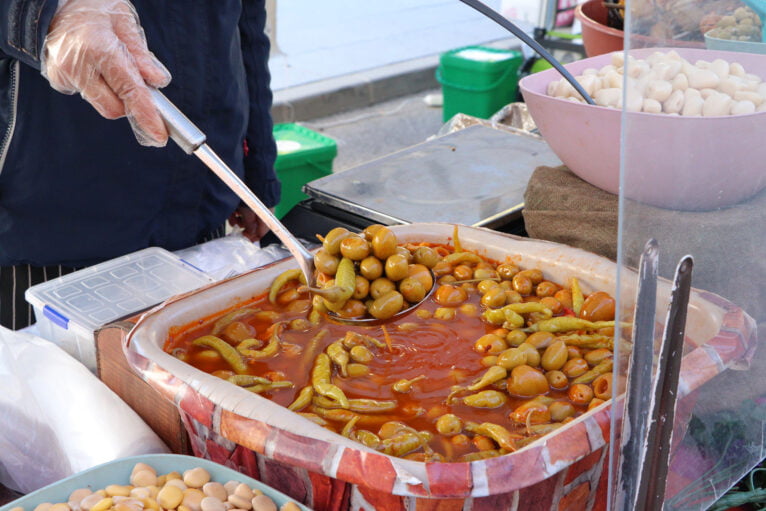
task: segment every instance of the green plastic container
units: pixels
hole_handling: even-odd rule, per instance
[[[518,86],[518,73],[524,59],[521,51],[500,49],[478,46],[469,46],[449,51],[441,55],[436,77],[442,86],[443,100],[443,120],[447,121],[458,112],[486,119],[490,117],[504,106],[515,100]]]
[[[286,214],[298,203],[308,197],[302,191],[303,185],[332,173],[333,160],[337,154],[337,144],[333,139],[299,125],[288,123],[275,125],[273,133],[277,144],[278,155],[275,164],[275,169],[282,185],[282,191],[280,203],[275,207],[275,215],[280,219]]]

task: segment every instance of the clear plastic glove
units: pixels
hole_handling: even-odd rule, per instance
[[[133,5],[128,0],[59,0],[59,6],[50,25],[41,56],[41,71],[55,90],[67,94],[79,93],[103,116],[112,120],[126,115],[138,140],[142,145],[162,147],[166,144],[168,135],[164,124],[152,101],[147,84],[160,88],[170,83],[170,73],[147,48],[145,37]]]

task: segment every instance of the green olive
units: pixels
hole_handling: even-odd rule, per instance
[[[505,290],[506,296],[506,304],[520,303],[524,301],[524,300],[520,293],[512,289]]]
[[[506,294],[504,290],[498,286],[496,286],[483,294],[481,300],[481,304],[489,308],[498,308],[503,306],[506,302]]]
[[[469,280],[473,278],[473,270],[469,265],[459,264],[453,268],[452,274],[458,281]]]
[[[387,278],[395,282],[402,280],[408,276],[408,263],[406,257],[401,254],[395,254],[387,257],[385,264],[385,273]]]
[[[615,314],[615,300],[608,293],[599,291],[591,294],[584,300],[580,313],[581,318],[591,321],[609,321],[614,320]]]
[[[477,284],[477,288],[481,294],[486,294],[490,289],[494,288],[498,288],[502,289],[499,284],[499,283],[493,280],[483,280]]]
[[[396,253],[397,239],[393,232],[386,227],[380,227],[374,234],[371,242],[374,255],[381,260],[385,260],[390,256]]]
[[[361,345],[357,345],[352,347],[349,352],[351,358],[354,362],[363,363],[367,363],[373,360],[374,356],[370,350],[365,346]]]
[[[435,276],[438,278],[445,276],[451,276],[452,270],[452,265],[444,260],[440,260],[435,266],[431,268]]]
[[[511,348],[502,352],[498,355],[497,364],[507,370],[511,370],[515,367],[526,364],[526,353],[518,348]]]
[[[355,299],[350,299],[346,301],[343,307],[339,309],[336,313],[341,317],[346,318],[359,318],[365,316],[367,309],[365,305],[362,301]]]
[[[324,249],[331,255],[336,255],[340,254],[340,244],[342,240],[354,234],[342,227],[336,227],[327,233],[324,239],[323,244]]]
[[[408,264],[408,276],[414,278],[419,281],[426,291],[427,293],[432,288],[433,284],[433,277],[430,271],[427,266],[421,264],[415,263],[417,264]]]
[[[457,281],[453,275],[449,274],[450,275],[445,275],[439,278],[438,281],[439,284],[451,284]]]
[[[412,277],[407,277],[399,282],[398,288],[400,293],[401,293],[406,301],[413,304],[418,303],[423,300],[426,294],[426,290],[423,286],[420,281]]]
[[[361,275],[370,281],[374,280],[382,276],[383,272],[383,265],[380,260],[373,256],[369,256],[360,261],[359,270]]]
[[[552,297],[561,287],[552,282],[544,280],[538,284],[535,288],[535,295],[541,298],[544,297]]]
[[[385,226],[379,224],[371,224],[364,229],[362,234],[367,241],[372,241],[374,235],[380,228]]]
[[[528,336],[525,342],[532,345],[537,349],[544,349],[548,347],[552,344],[555,339],[555,335],[549,332],[534,332]]]
[[[521,365],[512,369],[511,375],[507,380],[507,390],[510,394],[523,397],[532,397],[549,392],[549,384],[544,374],[540,371],[527,365]]]
[[[405,257],[409,265],[410,264],[414,262],[414,258],[412,253],[406,248],[401,246],[397,246],[396,251],[396,253],[401,255]]]
[[[389,292],[395,290],[396,288],[395,284],[387,278],[379,278],[372,281],[370,285],[369,293],[373,300],[377,299]]]
[[[389,319],[401,310],[404,302],[403,296],[398,292],[392,290],[376,299],[369,308],[369,313],[374,317],[378,319]]]
[[[463,421],[456,415],[447,413],[438,418],[436,422],[436,430],[441,434],[445,436],[453,436],[461,433],[463,426]]]
[[[576,411],[574,407],[571,403],[564,401],[555,401],[547,407],[550,413],[551,421],[556,422],[560,422],[569,417],[573,417]]]
[[[531,294],[533,289],[533,284],[531,279],[525,275],[518,273],[512,278],[513,290],[524,296]]]
[[[338,256],[331,255],[324,249],[319,249],[314,256],[314,261],[316,269],[321,272],[331,276],[335,276],[340,259]]]
[[[575,378],[582,375],[589,370],[589,366],[587,362],[584,358],[574,358],[569,360],[562,366],[561,371],[569,378]]]
[[[527,337],[527,334],[521,330],[517,329],[516,330],[512,330],[507,334],[506,338],[506,342],[511,346],[515,346],[517,347],[523,343],[524,343]]]
[[[353,235],[347,237],[340,242],[340,249],[341,255],[350,259],[353,261],[360,261],[367,257],[370,253],[370,247],[368,242],[363,238],[357,235]]]
[[[465,302],[468,296],[464,289],[450,284],[440,285],[436,290],[435,299],[440,305],[450,307],[455,307]]]
[[[365,376],[369,374],[369,370],[368,366],[363,364],[357,363],[349,363],[347,366],[347,373],[349,377],[361,377]]]
[[[493,279],[498,277],[496,271],[488,268],[476,268],[473,273],[473,278],[482,280],[489,279]]]
[[[527,277],[531,280],[533,285],[537,285],[543,281],[544,277],[542,271],[538,269],[526,269],[528,270],[523,270],[519,272],[521,274]]]
[[[534,367],[539,367],[541,358],[540,354],[536,348],[530,344],[525,342],[518,346],[518,349],[526,353],[527,359],[527,365]]]
[[[357,300],[363,300],[369,295],[370,284],[368,280],[362,276],[358,275],[357,274],[356,279],[355,289],[352,297]]]
[[[541,358],[541,367],[547,371],[556,370],[561,369],[567,361],[568,355],[566,345],[563,341],[555,341],[546,348]]]
[[[482,336],[474,343],[474,351],[484,354],[498,354],[507,349],[507,345],[504,339],[497,335],[489,333]]]
[[[423,246],[416,249],[413,255],[415,263],[424,265],[429,268],[433,268],[438,262],[440,258],[437,252],[432,248]]]
[[[548,381],[551,388],[558,390],[565,389],[569,385],[569,381],[567,377],[564,373],[559,370],[550,370],[545,373],[546,378]]]
[[[513,264],[508,263],[504,263],[497,266],[496,270],[498,274],[502,279],[507,280],[511,280],[515,274],[516,274],[520,271],[519,267]]]
[[[592,367],[606,359],[612,358],[613,354],[611,350],[604,348],[599,348],[590,351],[583,356],[588,363]]]

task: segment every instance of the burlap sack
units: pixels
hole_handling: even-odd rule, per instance
[[[727,209],[693,212],[668,210],[626,201],[624,219],[624,263],[636,267],[645,242],[651,237],[657,239],[660,251],[660,275],[671,279],[679,259],[688,253],[694,257],[693,286],[716,293],[740,306],[758,321],[766,320],[766,190],[751,199]],[[581,248],[617,260],[618,197],[590,185],[563,167],[539,167],[534,171],[527,186],[523,214],[526,230],[530,237],[553,241]]]

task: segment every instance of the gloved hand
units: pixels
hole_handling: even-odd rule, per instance
[[[147,48],[145,37],[133,5],[127,0],[59,0],[59,6],[50,25],[41,56],[42,73],[57,91],[67,94],[79,93],[103,116],[112,120],[126,115],[138,140],[143,145],[162,147],[166,144],[168,136],[165,126],[151,99],[147,84],[160,88],[170,83],[170,73]]]

